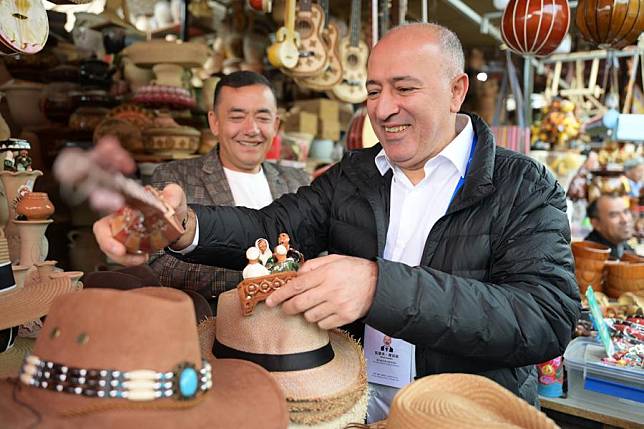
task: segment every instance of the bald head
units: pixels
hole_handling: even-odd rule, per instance
[[[418,46],[428,43],[436,43],[445,60],[442,64],[445,70],[447,79],[451,79],[464,72],[465,61],[462,44],[454,32],[443,26],[433,23],[408,23],[396,27],[387,32],[374,49],[377,49],[378,45],[387,44],[390,42],[402,42],[406,45],[413,45]]]

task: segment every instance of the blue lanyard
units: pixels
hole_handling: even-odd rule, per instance
[[[459,191],[464,184],[466,178],[474,153],[477,142],[477,137],[475,133],[474,135],[468,161],[466,167],[464,176],[460,178],[455,189],[453,194],[450,200],[450,206]]]

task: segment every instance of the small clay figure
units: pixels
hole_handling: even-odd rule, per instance
[[[277,273],[291,271],[297,271],[299,268],[299,263],[287,256],[287,250],[285,246],[280,244],[275,249],[275,254],[267,263],[267,267],[271,273]]]
[[[13,153],[11,150],[7,151],[6,151],[4,160],[3,165],[5,171],[11,171],[15,172],[16,170],[14,157]]]
[[[29,155],[29,151],[25,149],[21,149],[18,156],[15,159],[15,166],[17,171],[31,171],[32,169],[31,164],[32,166],[32,159]]]
[[[286,248],[287,252],[286,256],[296,262],[298,266],[304,262],[304,258],[302,254],[298,251],[290,247],[290,238],[288,234],[283,232],[278,235],[278,243]]]
[[[246,252],[246,256],[248,260],[248,265],[243,269],[242,275],[244,279],[259,277],[270,274],[270,271],[263,265],[259,262],[260,256],[260,250],[256,247],[249,247]]]
[[[269,248],[268,243],[268,241],[264,238],[260,238],[255,241],[255,246],[259,249],[260,253],[260,259],[261,263],[265,266],[268,260],[272,257],[272,253]]]

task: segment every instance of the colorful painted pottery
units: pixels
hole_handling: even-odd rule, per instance
[[[511,0],[505,9],[501,25],[501,32],[504,41],[512,51],[520,55],[546,56],[552,53],[559,45],[568,32],[570,21],[570,10],[567,0]]]
[[[196,100],[188,90],[178,87],[163,85],[146,85],[137,90],[132,100],[133,102],[150,106],[168,106],[180,109],[193,108],[196,106]]]
[[[610,48],[620,49],[628,45],[636,43],[637,38],[644,30],[644,3],[640,0],[607,0],[599,1],[579,0],[576,11],[576,24],[583,38],[603,49]]]
[[[17,203],[16,208],[16,214],[24,216],[29,220],[46,220],[53,214],[55,209],[52,203],[49,199],[47,193],[41,192],[28,192],[22,196]]]
[[[106,108],[98,107],[79,107],[70,117],[69,124],[70,128],[82,130],[94,130],[110,111]]]

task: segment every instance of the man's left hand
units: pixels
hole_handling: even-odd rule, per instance
[[[378,269],[375,262],[360,258],[338,255],[330,255],[306,261],[298,272],[298,276],[273,293],[267,298],[266,303],[269,307],[274,307],[282,303],[282,309],[287,314],[303,314],[307,321],[318,324],[321,329],[331,329],[348,324],[366,315],[372,304],[376,288]]]

